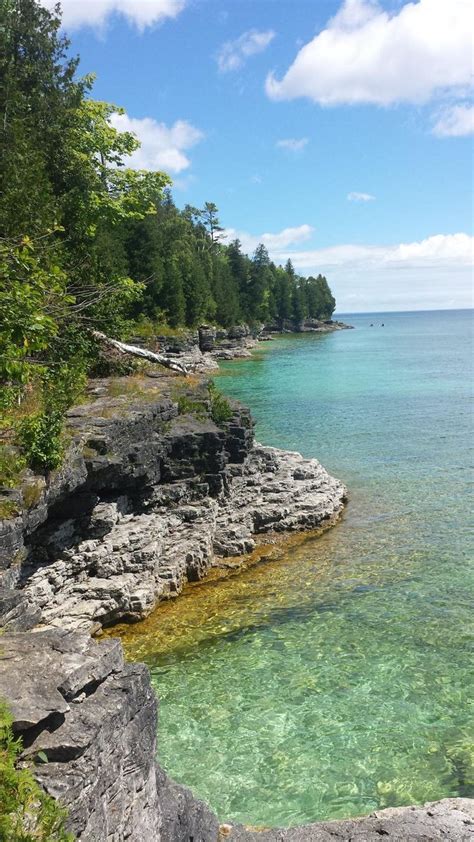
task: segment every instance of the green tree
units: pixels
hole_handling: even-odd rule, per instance
[[[200,212],[200,218],[208,234],[213,247],[217,245],[222,240],[224,229],[219,223],[217,206],[211,202],[206,202],[203,209]]]

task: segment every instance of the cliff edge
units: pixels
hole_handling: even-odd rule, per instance
[[[177,596],[186,582],[202,578],[223,557],[250,553],[261,535],[324,527],[336,521],[345,503],[345,487],[316,461],[255,443],[250,413],[235,403],[217,418],[206,385],[167,377],[96,382],[88,401],[68,412],[68,447],[62,468],[46,477],[24,472],[17,487],[5,493],[9,515],[0,524],[0,618],[1,636],[0,693],[12,710],[15,732],[23,741],[22,763],[31,764],[39,784],[68,808],[68,828],[81,842],[302,842],[333,839],[466,840],[473,837],[473,801],[452,798],[425,806],[382,811],[364,819],[319,823],[300,828],[262,831],[219,823],[217,817],[187,789],[170,780],[156,762],[157,702],[145,665],[124,663],[119,641],[94,642],[89,634],[120,620],[140,620],[161,600]]]
[[[255,444],[250,412],[235,404],[226,409],[226,420],[214,421],[206,385],[199,384],[175,398],[176,378],[163,378],[158,388],[154,380],[132,378],[115,383],[112,392],[68,411],[69,447],[62,468],[47,477],[27,474],[9,498],[16,508],[13,515],[0,523],[0,622],[10,631],[41,626],[92,632],[122,620],[142,620],[159,601],[179,594],[185,582],[200,580],[221,557],[242,555],[253,550],[258,535],[316,528],[333,523],[343,508],[346,492],[343,484],[329,475],[317,460],[304,460],[300,455]],[[121,387],[126,394],[115,394]]]

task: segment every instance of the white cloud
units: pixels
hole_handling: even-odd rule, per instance
[[[63,26],[67,29],[74,29],[83,26],[89,26],[95,28],[103,28],[109,17],[115,13],[122,15],[142,32],[147,27],[158,23],[167,18],[175,18],[183,9],[185,5],[185,0],[61,0]],[[39,0],[44,5],[51,10],[55,5],[57,0]]]
[[[291,258],[295,265],[302,269],[319,265],[330,266],[338,266],[349,265],[363,267],[384,268],[389,267],[401,269],[405,266],[430,268],[443,264],[447,266],[471,266],[474,261],[474,238],[464,233],[457,233],[450,235],[434,235],[420,241],[384,246],[343,244],[331,247],[290,253],[285,251],[280,254],[281,259]]]
[[[472,307],[472,267],[474,260],[474,238],[464,233],[449,235],[438,234],[419,241],[382,246],[345,244],[327,248],[300,251],[283,249],[271,256],[276,262],[283,263],[290,258],[297,270],[306,275],[320,272],[326,275],[337,300],[338,312],[356,312],[465,307]]]
[[[371,194],[362,192],[352,191],[347,196],[347,200],[354,202],[369,202],[375,200],[375,196]]]
[[[266,81],[266,92],[271,99],[282,100],[305,96],[322,105],[366,103],[387,105],[398,102],[426,103],[438,92],[458,93],[470,85],[472,70],[471,46],[472,0],[422,0],[406,3],[394,14],[385,11],[376,0],[345,0],[338,13],[328,22],[327,27],[302,48],[281,80],[270,74]]]
[[[221,72],[227,72],[239,69],[243,66],[247,58],[251,56],[264,51],[271,42],[275,36],[275,32],[271,30],[265,31],[260,31],[254,29],[244,32],[240,37],[233,41],[229,41],[223,44],[217,56],[218,67]]]
[[[244,231],[239,231],[232,228],[226,229],[224,233],[228,243],[238,238],[242,245],[243,253],[252,254],[260,243],[264,244],[270,253],[278,253],[279,250],[287,248],[298,243],[304,242],[311,238],[314,230],[309,224],[304,224],[296,227],[288,227],[277,233],[266,233],[256,236]]]
[[[293,138],[282,139],[277,141],[276,146],[293,152],[299,152],[307,145],[309,141],[307,137],[304,137],[299,139]]]
[[[184,151],[192,147],[204,137],[202,132],[187,121],[179,120],[169,127],[150,118],[139,119],[130,117],[126,114],[113,114],[110,121],[116,130],[133,132],[141,142],[141,147],[125,160],[126,165],[135,169],[162,170],[173,173],[179,173],[190,166],[190,162]]]
[[[442,112],[433,128],[433,133],[439,137],[456,136],[466,136],[474,134],[474,106],[468,106],[460,104],[447,108]]]

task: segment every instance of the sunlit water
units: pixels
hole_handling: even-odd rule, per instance
[[[192,586],[179,600],[159,608],[149,620],[123,632],[129,658],[147,661],[160,699],[159,758],[172,775],[210,803],[220,817],[263,825],[290,824],[366,813],[378,807],[419,802],[449,796],[473,794],[472,683],[472,637],[470,560],[473,554],[468,532],[470,464],[471,312],[392,314],[346,317],[357,329],[326,335],[293,336],[260,346],[253,359],[225,364],[218,386],[252,407],[259,440],[319,458],[350,489],[350,501],[341,523],[318,539],[293,544],[282,559],[258,565],[231,579]]]

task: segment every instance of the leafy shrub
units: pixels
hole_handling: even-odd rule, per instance
[[[234,413],[230,403],[219,391],[213,382],[208,383],[208,388],[211,410],[211,417],[216,424],[220,424],[230,420],[230,419]]]
[[[65,831],[64,827],[66,812],[52,797],[46,794],[35,780],[30,769],[16,767],[21,748],[21,740],[15,738],[12,729],[12,718],[5,704],[0,701],[0,840],[7,842],[73,842],[73,836]]]
[[[36,412],[20,420],[17,426],[17,440],[30,467],[40,471],[50,471],[60,466],[64,449],[63,430],[64,415],[67,408],[73,404],[83,390],[86,378],[81,366],[65,363],[54,368],[45,369],[42,378],[41,408]]]
[[[0,239],[0,275],[6,282],[2,283],[0,291],[0,377],[8,390],[7,395],[13,398],[21,393],[21,387],[28,382],[34,369],[29,362],[30,356],[45,351],[59,330],[57,318],[64,310],[70,301],[65,291],[67,277],[57,264],[57,250],[52,240],[53,232],[49,231],[47,236],[33,240],[28,235],[11,240]],[[52,311],[56,312],[56,318],[51,315]]]
[[[63,412],[58,409],[47,409],[35,415],[26,418],[19,424],[18,439],[32,468],[47,471],[57,468],[61,463],[63,452],[63,444],[61,435],[63,424]]]

